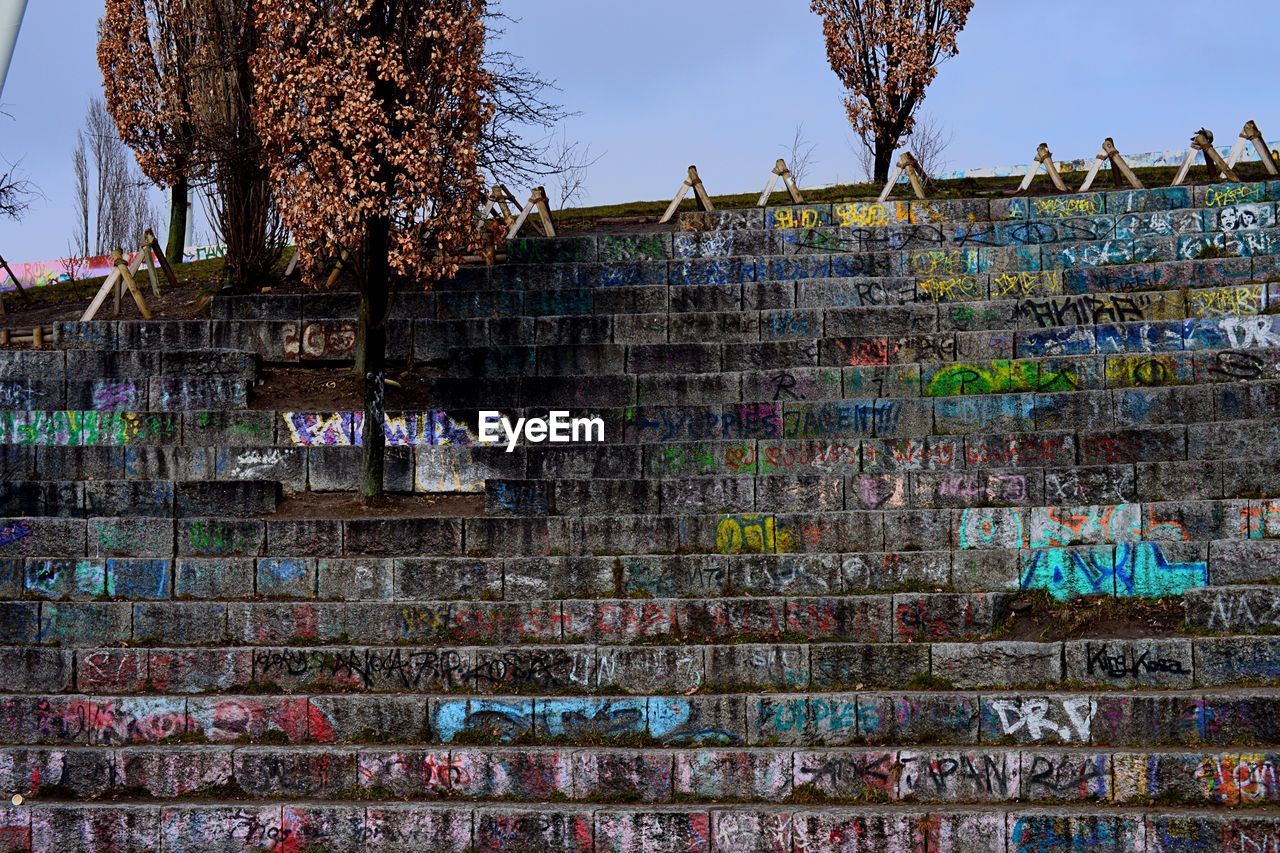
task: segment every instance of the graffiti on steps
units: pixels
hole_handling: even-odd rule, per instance
[[[1097,703],[1092,697],[1030,697],[1014,699],[992,699],[983,707],[989,707],[998,720],[1001,734],[1007,736],[1024,734],[1037,743],[1051,735],[1065,743],[1076,742],[1089,744],[1092,721],[1097,711]],[[1066,720],[1056,721],[1049,715],[1054,705],[1059,705]]]
[[[387,446],[472,446],[478,443],[471,429],[440,410],[385,415],[384,433]],[[281,418],[288,432],[290,443],[296,446],[362,446],[364,413],[357,411],[321,413],[281,412]]]
[[[0,528],[0,548],[8,547],[21,540],[31,536],[33,532],[32,528],[29,523],[22,521],[13,521]]]
[[[795,541],[792,529],[781,523],[774,515],[749,513],[723,516],[717,525],[715,541],[715,554],[734,554],[753,553],[757,554],[782,553],[792,550]]]

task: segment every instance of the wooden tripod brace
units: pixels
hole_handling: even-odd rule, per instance
[[[146,266],[153,294],[157,297],[161,296],[156,273],[153,258],[157,261],[170,286],[176,288],[177,280],[172,268],[152,229],[148,228],[144,232],[142,243],[139,251],[135,253],[129,264],[129,270],[131,274],[136,274],[142,265]]]
[[[691,189],[694,193],[695,201],[699,209],[705,212],[713,212],[714,208],[698,174],[696,166],[690,165],[685,179],[663,216],[659,221],[660,224],[669,222],[673,217],[679,205]]]
[[[529,200],[511,224],[506,239],[514,239],[518,234],[532,212],[537,211],[543,232],[546,237],[555,237],[556,233],[549,204],[549,200],[543,187],[539,186],[532,189]]]
[[[1233,169],[1243,153],[1247,143],[1251,143],[1268,173],[1273,176],[1280,174],[1280,169],[1271,155],[1265,138],[1254,121],[1249,119],[1245,124],[1226,161],[1228,166]]]
[[[767,184],[758,201],[757,207],[765,207],[769,198],[777,182],[781,178],[792,202],[796,204],[803,204],[803,198],[791,172],[783,159],[779,158],[774,166]]]
[[[118,317],[120,312],[121,289],[127,287],[143,319],[150,320],[152,316],[138,287],[128,264],[123,260],[123,252],[119,249],[112,251],[113,263],[113,271],[105,280],[92,301],[80,318],[79,323],[93,320],[108,296],[114,294],[114,316]],[[136,255],[135,261],[140,263]]]
[[[1053,161],[1051,152],[1046,143],[1042,142],[1037,147],[1037,154],[1024,177],[1017,191],[1022,193],[1028,189],[1042,164],[1058,192],[1068,192],[1067,188]]]
[[[880,204],[886,200],[902,174],[906,173],[916,198],[922,200],[926,198],[924,187],[924,171],[917,159],[909,152],[904,152],[899,158],[886,184],[877,200]]]
[[[495,184],[490,191],[488,201],[488,212],[495,218],[500,218],[508,228],[517,217],[510,205],[519,205],[518,201],[503,184]]]
[[[1231,182],[1240,182],[1240,179],[1213,146],[1213,133],[1202,127],[1191,139],[1191,146],[1173,181],[1170,186],[1179,186],[1186,178],[1197,153],[1202,153],[1211,173],[1216,169],[1218,173]]]
[[[1098,173],[1103,162],[1109,160],[1113,169],[1117,169],[1133,189],[1144,189],[1143,185],[1115,147],[1111,137],[1107,137],[1104,141],[1100,151],[1096,157],[1079,191],[1084,192],[1090,188]]]

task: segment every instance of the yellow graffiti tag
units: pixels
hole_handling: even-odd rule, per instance
[[[1165,355],[1140,354],[1108,356],[1105,369],[1108,388],[1131,387],[1157,387],[1180,384],[1183,380],[1180,374],[1177,360],[1173,356]]]
[[[837,206],[832,210],[837,222],[842,227],[876,227],[888,225],[892,221],[885,205],[862,203],[845,203]]]
[[[991,282],[992,298],[1057,295],[1062,294],[1062,271],[1042,271],[1040,272],[1024,272],[1000,273],[992,276]]]
[[[793,208],[778,208],[773,211],[774,227],[780,229],[809,228],[821,225],[821,218],[817,210],[810,208],[797,210]]]
[[[909,257],[909,266],[913,272],[924,275],[932,275],[940,273],[944,275],[964,275],[969,273],[969,263],[971,255],[963,251],[945,251],[932,250],[915,253]]]
[[[1263,196],[1262,186],[1257,185],[1241,185],[1225,188],[1208,187],[1206,191],[1205,203],[1208,208],[1261,200]]]
[[[791,531],[784,525],[779,524],[775,516],[763,514],[737,514],[723,517],[717,526],[715,552],[721,554],[759,553],[789,552],[792,541]]]
[[[1063,218],[1075,216],[1095,215],[1103,213],[1103,206],[1100,198],[1091,196],[1083,198],[1059,198],[1037,199],[1033,200],[1035,212],[1038,216],[1052,218]]]
[[[951,276],[922,279],[917,281],[917,292],[933,302],[958,300],[980,299],[984,296],[981,285],[975,276]]]
[[[1211,317],[1258,313],[1262,299],[1262,285],[1246,285],[1244,286],[1188,291],[1188,311],[1190,316],[1199,317]]]

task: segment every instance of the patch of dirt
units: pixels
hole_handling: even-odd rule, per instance
[[[6,314],[0,317],[0,327],[24,331],[34,326],[45,325],[60,321],[76,321],[85,312],[101,282],[83,283],[68,300],[52,303],[45,299],[36,299],[39,289],[33,291],[32,304],[28,306],[16,292],[6,292],[3,297]],[[160,297],[155,297],[146,281],[144,273],[139,285],[146,303],[154,319],[181,320],[208,318],[209,292],[217,283],[200,280],[181,282],[176,288],[162,281]],[[98,311],[95,320],[141,320],[141,315],[127,289],[121,301],[120,317],[112,317],[113,300],[109,297]],[[74,284],[61,286],[75,288]]]
[[[1015,600],[1000,639],[1035,641],[1058,641],[1084,638],[1115,639],[1133,639],[1183,634],[1184,610],[1180,599],[1139,600],[1104,597],[1088,597],[1074,599],[1068,602],[1056,602],[1045,597],[1024,595]]]
[[[286,493],[274,513],[262,517],[268,519],[369,518],[476,517],[486,515],[484,494],[389,495],[374,504],[366,504],[363,499],[354,493],[346,492],[325,493],[315,492]]]
[[[249,404],[249,409],[292,411],[352,411],[363,409],[363,383],[349,368],[273,367],[264,367],[260,374],[261,383],[254,387]],[[427,382],[431,377],[418,373],[389,376],[402,387],[386,386],[385,403],[387,411],[417,411],[428,407]]]

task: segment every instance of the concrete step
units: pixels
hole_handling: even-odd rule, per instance
[[[694,645],[522,644],[513,646],[315,645],[213,645],[157,645],[136,649],[109,648],[102,643],[119,643],[119,623],[130,619],[131,604],[4,602],[2,608],[12,645],[0,650],[0,663],[19,676],[13,686],[41,694],[66,688],[69,654],[124,678],[112,691],[194,693],[432,692],[486,695],[521,694],[671,694],[926,689],[930,690],[1021,689],[1224,689],[1246,683],[1256,686],[1280,686],[1275,660],[1280,638],[1266,635],[1194,636],[1131,639],[1095,638],[1048,642],[989,640],[971,642],[801,643]],[[150,623],[171,633],[198,627],[192,618],[177,626]],[[176,608],[149,603],[143,610],[164,618]],[[215,609],[214,605],[189,606],[187,612]],[[31,709],[12,712],[29,717]]]
[[[1210,541],[1128,542],[1112,545],[889,551],[794,554],[717,554],[512,557],[341,557],[337,556],[193,557],[8,557],[0,565],[0,600],[91,601],[105,597],[129,600],[243,600],[259,598],[343,602],[396,602],[404,608],[430,601],[541,602],[557,599],[716,599],[723,596],[858,596],[890,593],[1043,591],[1059,601],[1090,594],[1121,598],[1189,595],[1202,587],[1274,582],[1280,539],[1235,539]],[[271,534],[303,542],[290,550],[303,553],[319,550],[317,534],[336,525],[312,524]]]
[[[393,307],[393,316],[404,320],[475,321],[527,317],[551,330],[562,320],[612,317],[619,335],[651,332],[639,319],[687,313],[871,308],[916,303],[946,305],[954,323],[960,305],[990,313],[996,308],[1015,321],[1023,317],[1050,325],[1070,324],[1055,316],[1074,315],[1080,323],[1087,317],[1141,318],[1154,309],[1174,310],[1180,302],[1186,316],[1202,316],[1254,307],[1257,311],[1276,301],[1265,282],[1275,270],[1266,256],[1258,257],[1256,265],[1247,257],[1229,261],[1187,261],[1150,265],[1151,280],[1139,278],[1128,265],[1090,268],[1087,278],[1080,271],[964,272],[931,275],[921,271],[902,276],[833,275],[727,284],[676,285],[660,284],[618,285],[605,288],[582,287],[448,290],[430,294],[404,293]],[[355,321],[355,308],[336,313],[311,304],[319,295],[276,296],[270,294],[235,297],[214,315],[217,321],[292,320],[302,327],[334,320]],[[762,317],[764,331],[784,332],[798,324]],[[296,300],[281,306],[282,299]]]
[[[1280,631],[1280,586],[1268,586],[1239,584],[1230,586],[1212,586],[1187,591],[1184,600],[1187,630],[1225,633],[1237,632],[1262,633]],[[1263,565],[1246,574],[1270,579],[1277,565]]]
[[[1263,850],[1277,838],[1279,818],[1267,807],[1236,814],[1188,808],[1109,807],[1105,805],[973,807],[881,804],[857,807],[798,802],[789,806],[531,805],[490,803],[300,802],[276,798],[248,802],[212,799],[198,804],[145,801],[130,804],[40,803],[4,809],[4,823],[18,850],[56,849],[89,838],[98,849],[160,849],[243,850],[245,839],[264,839],[258,846],[265,849],[283,839],[298,850],[353,849],[375,845],[389,849],[510,850],[613,851],[617,853],[688,850],[740,853],[763,850],[826,849],[875,853],[1003,853],[1008,850],[1048,849],[1113,853],[1170,853],[1187,849],[1246,851]]]
[[[1018,503],[1000,483],[1002,473],[1018,478],[1028,495],[1045,494],[1051,501],[1091,503],[1161,495],[1134,491],[1136,475],[1152,486],[1167,483],[1172,499],[1278,495],[1280,434],[1272,419],[1261,419],[1078,432],[1060,431],[873,439],[865,433],[814,439],[770,439],[692,440],[673,434],[668,440],[605,445],[534,445],[507,452],[504,446],[428,445],[387,447],[386,488],[398,492],[482,492],[487,480],[622,480],[791,475],[857,477],[844,491],[846,506],[876,508],[909,502],[919,505],[965,505],[983,500]],[[0,455],[0,474],[9,479],[83,480],[276,480],[288,491],[350,491],[359,470],[361,448],[337,443],[318,446],[181,446],[148,444],[141,429],[142,442],[120,446],[7,446]],[[934,486],[950,472],[954,486]],[[1150,467],[1168,463],[1168,474]],[[1067,469],[1087,469],[1073,478]]]
[[[530,555],[580,554],[845,552],[882,549],[887,541],[902,550],[953,547],[978,550],[1073,545],[1107,545],[1133,541],[1170,542],[1277,537],[1277,500],[1211,500],[1056,506],[856,510],[826,509],[785,512],[600,513],[573,517],[475,517],[248,519],[230,516],[167,518],[105,517],[82,518],[12,517],[3,520],[9,531],[8,556],[125,556],[133,548],[142,556],[408,556],[417,554],[511,556],[528,547]]]
[[[869,642],[975,640],[998,633],[1009,611],[1010,593],[919,593],[828,597],[617,600],[606,599],[516,602],[216,602],[60,602],[41,605],[38,634],[11,638],[39,642],[47,635],[76,642],[76,624],[84,630],[80,640],[96,644],[160,643],[177,645],[331,643],[356,635],[371,644],[465,644],[488,645],[611,643],[615,644],[837,641],[853,637]],[[276,562],[259,576],[262,595],[303,599],[313,597],[314,576],[295,571],[295,563]],[[151,578],[107,575],[110,591],[128,594]],[[8,624],[17,625],[30,615],[34,604],[0,604]],[[143,595],[157,593],[154,588],[141,590]]]
[[[491,515],[538,516],[554,515],[585,516],[604,514],[614,507],[626,506],[635,513],[685,515],[712,512],[778,512],[877,509],[977,509],[991,507],[1036,507],[1048,505],[1047,494],[1060,504],[1196,501],[1226,497],[1219,464],[1190,461],[1045,470],[1019,469],[978,472],[948,471],[899,471],[895,473],[848,473],[857,470],[857,446],[816,443],[809,445],[773,445],[761,449],[762,459],[742,457],[739,475],[604,480],[586,479],[488,479],[485,486],[487,512]],[[1228,500],[1257,493],[1250,487],[1237,488]],[[1239,516],[1243,529],[1248,529],[1249,511],[1242,505]],[[1258,513],[1271,512],[1259,505]]]
[[[875,691],[727,694],[716,696],[502,696],[471,698],[421,693],[398,695],[295,694],[161,696],[66,692],[41,696],[11,695],[0,699],[5,715],[0,744],[57,747],[76,745],[119,747],[184,743],[229,744],[368,744],[682,747],[699,746],[997,746],[1123,748],[1237,746],[1249,740],[1272,742],[1277,734],[1280,699],[1274,689],[1211,693],[1171,689],[1140,692],[971,692]],[[34,702],[39,710],[35,724],[16,715]]]
[[[597,408],[602,407],[723,404],[756,401],[792,403],[875,397],[940,397],[1019,393],[1065,393],[1073,391],[1138,390],[1205,385],[1214,386],[1280,379],[1280,349],[1260,348],[1246,352],[1235,350],[1072,356],[1037,359],[994,359],[922,365],[811,367],[668,374],[523,377],[516,379],[437,378],[425,381],[424,396],[440,409]],[[1224,397],[1231,392],[1214,390],[1213,394]]]
[[[1197,778],[1198,768],[1215,769],[1222,775],[1268,772],[1272,756],[1196,751],[1126,752],[1024,749],[887,749],[814,748],[659,750],[655,749],[502,747],[378,748],[183,745],[178,747],[124,747],[114,751],[69,749],[61,755],[22,754],[21,769],[42,767],[41,778],[61,779],[70,795],[103,799],[129,792],[149,799],[170,800],[214,794],[328,800],[392,797],[419,800],[454,798],[485,801],[613,803],[730,802],[780,804],[790,802],[946,804],[1089,803],[1139,807],[1175,797],[1202,808],[1274,807],[1280,795],[1271,784],[1243,790],[1217,785],[1213,777]]]
[[[722,334],[708,330],[702,339],[712,343],[677,343],[548,345],[499,343],[451,347],[449,334],[434,329],[419,337],[414,356],[421,362],[448,364],[456,375],[486,377],[682,374],[778,370],[820,367],[869,367],[1090,355],[1141,354],[1156,355],[1181,351],[1213,351],[1276,347],[1280,341],[1280,315],[1258,315],[1250,317],[1228,317],[996,331],[932,331],[875,333],[769,341],[717,342]]]
[[[269,514],[274,511],[281,497],[280,483],[270,481],[190,481],[182,482],[127,480],[28,480],[0,482],[0,515],[8,516],[74,518],[138,516],[152,518],[203,516],[251,517]]]
[[[668,444],[692,441],[752,440],[919,439],[991,433],[1015,434],[1055,432],[1065,428],[1159,430],[1169,426],[1259,420],[1273,413],[1280,399],[1280,380],[1263,380],[1142,388],[1090,389],[1027,391],[1028,381],[1010,376],[1008,364],[994,363],[990,369],[1009,381],[988,394],[972,365],[930,374],[926,396],[840,396],[838,374],[832,387],[810,399],[666,405],[574,406],[560,411],[563,444],[584,450],[619,444]],[[215,419],[203,412],[60,410],[0,411],[0,443],[21,447],[164,446],[206,447],[217,455],[251,447],[342,447],[362,444],[363,411],[228,412]],[[385,444],[394,447],[427,446],[454,448],[489,444],[491,449],[506,450],[511,423],[549,417],[549,406],[493,408],[486,442],[479,410],[389,412],[384,423]],[[1058,374],[1037,383],[1040,388],[1071,389],[1071,377]],[[552,442],[545,436],[535,443],[521,437],[519,447]],[[508,428],[497,424],[498,416],[508,420]]]
[[[761,334],[786,335],[804,327],[804,312],[923,304],[939,305],[942,318],[958,329],[1008,319],[1015,325],[1028,321],[1057,326],[1087,318],[1142,319],[1155,307],[1175,308],[1180,293],[1186,317],[1255,311],[1277,304],[1276,288],[1260,282],[1274,276],[1276,270],[1259,259],[1256,277],[1249,259],[1193,261],[1143,266],[1141,277],[1132,265],[1089,269],[1087,279],[1075,271],[967,274],[952,276],[870,276],[817,278],[737,284],[669,285],[631,285],[591,288],[444,291],[424,297],[435,302],[406,309],[413,319],[449,322],[468,329],[486,321],[528,317],[551,333],[561,321],[611,320],[617,342],[647,342],[667,338],[665,318],[687,313],[760,312]],[[237,297],[242,300],[229,320],[247,321],[282,316],[259,308],[253,297]],[[303,327],[322,321],[307,313],[305,305],[298,323]]]

